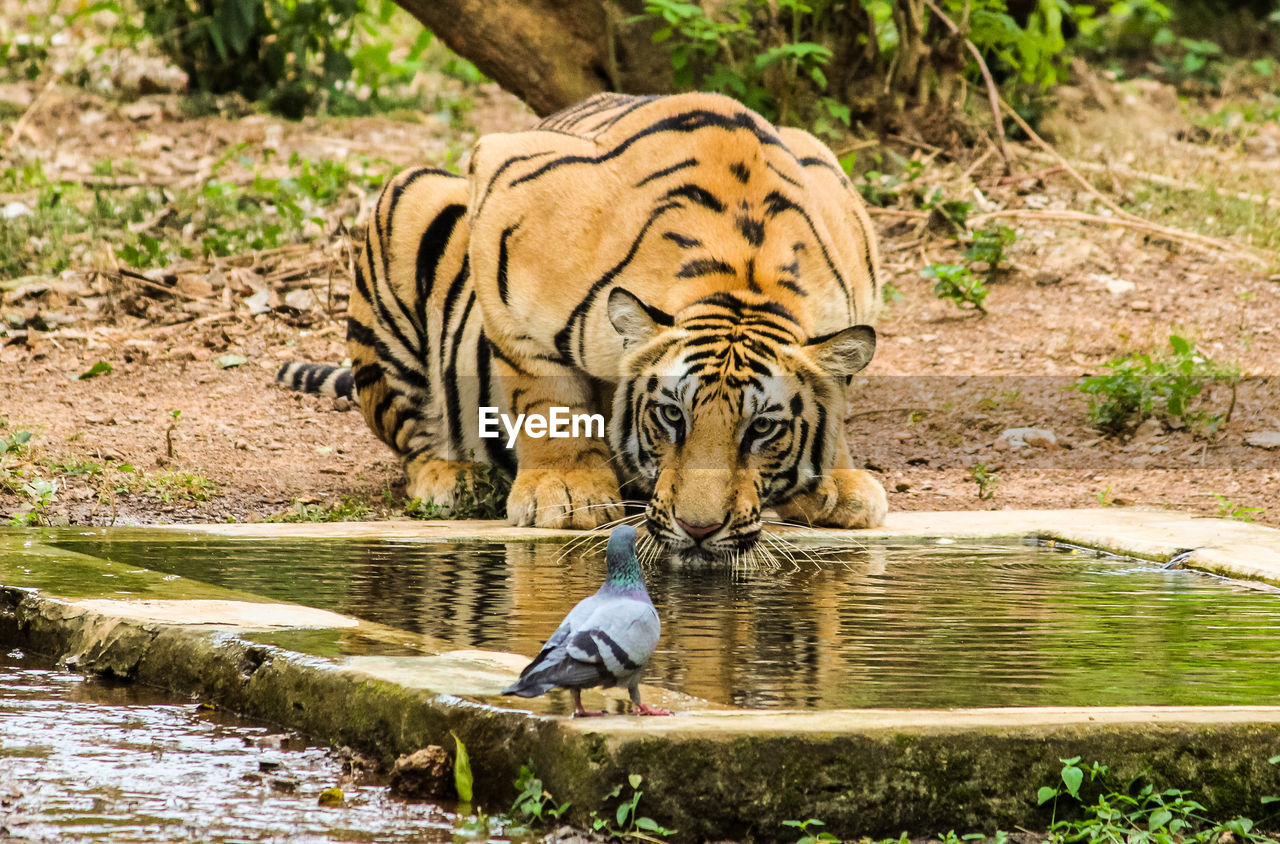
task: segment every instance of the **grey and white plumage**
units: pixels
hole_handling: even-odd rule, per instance
[[[643,670],[660,637],[661,624],[646,588],[635,548],[636,530],[626,525],[613,529],[607,548],[607,578],[595,594],[579,602],[543,646],[537,657],[523,670],[518,681],[503,691],[504,695],[534,697],[556,688],[568,688],[572,693],[576,715],[588,715],[581,705],[580,692],[584,688],[621,686],[628,689],[634,710],[639,714],[669,714],[664,711],[641,703],[638,686]]]

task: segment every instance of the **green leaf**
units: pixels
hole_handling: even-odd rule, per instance
[[[1280,755],[1276,755],[1268,759],[1268,763],[1275,765],[1280,765]]]
[[[652,832],[659,832],[662,828],[658,823],[647,817],[641,817],[636,820],[636,825],[639,829]]]
[[[1072,797],[1078,797],[1080,788],[1083,782],[1084,772],[1079,768],[1073,765],[1069,765],[1062,770],[1061,775],[1063,781],[1068,791]]]
[[[633,790],[639,788],[643,779],[641,775],[635,774],[628,775],[628,782]]]
[[[625,824],[628,817],[631,813],[634,807],[630,802],[624,802],[617,807],[616,814],[616,819],[618,824],[621,825]]]
[[[1057,796],[1059,792],[1054,788],[1047,786],[1042,786],[1037,793],[1037,804],[1042,805]]]
[[[1273,803],[1280,803],[1280,797],[1272,796],[1265,796],[1261,798],[1261,804],[1266,805]]]
[[[216,359],[215,363],[218,368],[225,369],[239,366],[244,364],[248,361],[244,356],[233,354],[226,354]]]
[[[100,360],[92,365],[89,369],[77,376],[77,380],[84,380],[92,378],[102,374],[107,374],[113,371],[112,365],[105,361]]]
[[[473,778],[468,756],[465,745],[452,730],[450,734],[456,741],[456,750],[454,764],[454,776],[455,788],[460,801],[470,803],[473,796]]]
[[[257,3],[253,0],[225,0],[217,6],[216,20],[217,25],[213,32],[221,35],[222,40],[232,53],[239,55],[244,53],[253,34]]]
[[[1167,825],[1172,820],[1173,814],[1167,809],[1159,809],[1151,814],[1148,821],[1148,830],[1153,831]]]

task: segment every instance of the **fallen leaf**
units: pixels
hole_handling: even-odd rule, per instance
[[[105,361],[100,360],[92,365],[89,369],[77,376],[77,380],[84,380],[96,377],[102,374],[106,374],[112,372],[113,368],[111,364]]]

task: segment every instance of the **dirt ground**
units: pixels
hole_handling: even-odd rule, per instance
[[[991,281],[986,316],[937,298],[918,270],[930,263],[959,263],[960,246],[917,211],[876,211],[887,279],[897,291],[879,323],[880,344],[847,427],[855,455],[882,479],[894,510],[1145,505],[1280,524],[1280,450],[1247,444],[1280,425],[1280,264],[1139,229],[1065,222],[1047,211],[1106,212],[1058,162],[1029,144],[1013,144],[1011,177],[986,147],[941,149],[899,138],[886,140],[886,150],[926,166],[921,181],[972,201],[972,215],[1017,209],[1031,213],[1002,219],[1020,235],[1009,251],[1010,269]],[[329,229],[308,243],[214,261],[193,261],[141,280],[120,275],[109,250],[97,250],[60,277],[5,282],[0,310],[0,439],[30,430],[30,442],[2,457],[11,482],[0,486],[0,516],[77,524],[252,521],[351,504],[368,519],[399,516],[400,470],[357,413],[336,409],[332,400],[277,390],[271,376],[285,359],[338,362],[345,358],[343,308],[349,283],[347,236]],[[6,149],[12,161],[37,156],[89,181],[85,162],[112,154],[139,162],[138,180],[162,186],[199,176],[201,165],[237,144],[273,144],[283,162],[293,150],[312,157],[381,156],[397,166],[440,161],[479,132],[519,128],[535,121],[518,103],[491,89],[480,95],[467,132],[430,115],[411,121],[387,117],[288,121],[267,117],[182,119],[171,95],[126,104],[59,86],[31,108],[41,91],[32,85],[5,85],[4,97],[28,109],[23,130]],[[1149,219],[1215,235],[1216,195],[1194,185],[1254,195],[1253,225],[1274,225],[1280,188],[1280,129],[1273,120],[1238,132],[1198,131],[1195,118],[1218,104],[1180,105],[1170,90],[1153,83],[1097,91],[1064,87],[1059,114],[1044,123],[1058,149],[1102,190]],[[1070,387],[1126,351],[1160,352],[1172,332],[1188,337],[1216,361],[1237,363],[1243,374],[1230,421],[1213,434],[1151,422],[1124,436],[1105,436],[1088,423],[1088,397]],[[1000,434],[1017,426],[1050,429],[1058,443],[1013,447]],[[354,190],[345,215],[360,227],[374,193]],[[1208,409],[1225,410],[1230,390],[1219,384],[1202,396]],[[39,479],[57,484],[41,507],[24,483]],[[1193,186],[1151,193],[1145,173]],[[75,378],[101,360],[113,371],[88,380]],[[1243,244],[1253,235],[1243,226],[1227,233]],[[266,288],[266,306],[248,301]],[[228,354],[245,360],[223,369]]]

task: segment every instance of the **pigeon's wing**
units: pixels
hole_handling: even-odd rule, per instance
[[[565,645],[567,655],[577,662],[602,665],[609,676],[615,680],[628,677],[639,671],[652,655],[660,635],[660,624],[656,611],[650,602],[628,597],[604,598],[593,607],[591,615],[584,621],[582,629],[575,631]]]
[[[518,681],[503,691],[504,695],[517,695],[525,697],[538,696],[557,686],[587,686],[599,684],[602,680],[599,667],[580,663],[567,653],[567,646],[592,614],[594,603],[600,600],[599,596],[594,595],[579,602],[543,646],[538,655],[522,672]]]

